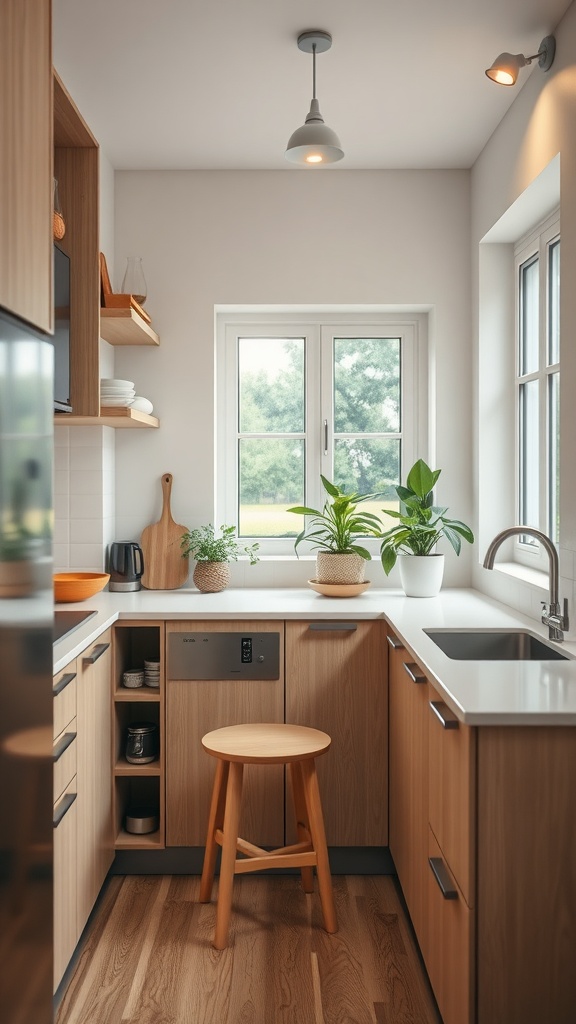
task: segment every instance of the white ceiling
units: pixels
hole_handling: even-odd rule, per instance
[[[530,74],[543,74],[535,65],[522,71],[516,88],[501,88],[488,80],[483,71],[502,50],[535,54],[543,37],[554,30],[571,0],[241,0],[54,0],[54,65],[115,169],[296,169],[283,158],[289,136],[304,120],[311,96],[312,59],[296,47],[298,33],[315,27],[332,33],[333,49],[317,57],[317,92],[325,122],[339,134],[346,158],[329,169],[420,168],[470,167]]]

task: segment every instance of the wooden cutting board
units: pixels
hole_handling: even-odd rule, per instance
[[[166,472],[161,478],[163,494],[163,506],[160,521],[145,528],[140,539],[144,561],[144,572],[142,576],[142,585],[148,589],[167,590],[180,588],[186,581],[189,573],[189,562],[187,558],[182,557],[181,544],[182,535],[187,531],[187,527],[175,523],[171,515],[170,500],[173,476]]]

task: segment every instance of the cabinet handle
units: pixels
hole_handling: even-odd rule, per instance
[[[308,629],[314,631],[353,631],[357,630],[357,624],[350,622],[314,622],[309,624]]]
[[[387,641],[389,646],[394,650],[404,649],[404,645],[402,641],[400,641],[397,637],[390,633],[387,636]]]
[[[53,751],[53,762],[56,763],[76,738],[77,734],[75,731],[70,733],[65,733],[58,742],[54,744]]]
[[[105,652],[110,646],[110,643],[104,644],[99,644],[95,646],[91,654],[83,657],[83,665],[91,665],[95,663]]]
[[[444,899],[449,900],[458,900],[458,894],[452,883],[449,873],[441,857],[430,857],[429,864]]]
[[[77,798],[77,793],[66,793],[57,806],[57,807],[53,816],[53,828],[57,828]]]
[[[403,662],[404,669],[413,683],[421,684],[427,682],[426,676],[421,671],[416,663],[407,663]]]
[[[431,709],[437,717],[444,729],[450,729],[454,730],[459,728],[459,720],[447,706],[443,701],[430,701],[429,705]]]
[[[76,677],[76,673],[65,673],[57,682],[53,684],[53,696],[59,695]]]

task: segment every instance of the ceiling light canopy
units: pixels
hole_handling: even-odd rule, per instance
[[[485,71],[486,76],[498,84],[509,86],[515,85],[519,71],[523,67],[531,64],[533,60],[538,59],[538,66],[544,71],[548,71],[553,64],[555,53],[555,39],[552,35],[542,39],[537,55],[525,56],[521,54],[513,54],[505,52],[498,56],[489,69]]]
[[[344,155],[340,142],[335,132],[326,125],[323,119],[316,96],[316,54],[327,51],[331,47],[332,41],[330,34],[319,30],[305,32],[299,35],[297,42],[299,49],[313,55],[313,96],[308,114],[303,125],[296,130],[290,137],[285,155],[287,160],[303,166],[320,166],[340,160]]]

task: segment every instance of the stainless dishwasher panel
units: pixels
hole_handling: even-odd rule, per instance
[[[167,657],[167,679],[178,680],[215,680],[238,679],[275,680],[280,676],[279,652],[280,648],[280,632],[180,632],[168,634]]]

